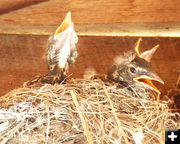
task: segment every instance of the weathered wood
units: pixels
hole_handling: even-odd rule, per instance
[[[48,43],[48,36],[28,35],[6,35],[0,35],[0,94],[1,95],[7,92],[12,89],[16,88],[22,85],[25,81],[29,80],[38,75],[46,74],[47,70],[45,56]],[[85,70],[90,67],[95,69],[98,74],[105,74],[110,66],[112,65],[114,58],[120,54],[133,48],[138,38],[136,37],[107,37],[85,36],[80,36],[79,39],[78,49],[79,55],[76,64],[71,67],[69,74],[72,73],[74,74],[70,77],[78,78],[82,78]],[[180,51],[180,38],[168,38],[148,37],[143,39],[141,46],[141,51],[149,49],[159,43],[160,47],[154,55],[152,60],[152,64],[157,72],[162,78],[165,82],[165,86],[160,85],[161,90],[167,90],[174,87],[177,79],[180,72],[180,63],[179,59]]]
[[[4,1],[0,1],[0,14],[7,13],[11,11],[12,11],[26,7],[31,5],[36,4],[40,2],[46,1],[48,0],[15,0],[11,1],[7,0],[2,0]]]
[[[117,23],[115,24],[110,23],[106,24],[75,24],[75,29],[78,35],[85,36],[128,36],[147,37],[160,37],[158,36],[165,37],[180,37],[180,23]],[[51,35],[55,31],[59,24],[56,26],[34,26],[28,25],[30,26],[12,25],[5,25],[1,26],[0,33],[1,34],[22,34],[41,35]]]
[[[46,2],[45,2],[34,5],[21,9],[4,14],[0,16],[0,25],[8,25],[6,24],[13,25],[58,25],[63,19],[68,11],[71,11],[73,20],[76,23],[85,24],[110,23],[133,22],[179,22],[180,18],[180,7],[179,0],[175,0],[171,1],[167,0],[158,0],[154,1],[150,0],[143,1],[145,0],[95,0],[91,1],[83,0],[75,0],[71,1],[65,0],[51,0]]]
[[[0,95],[4,94],[5,93],[14,88],[18,87],[23,84],[25,80],[31,79],[31,77],[40,74],[47,72],[45,59],[43,59],[46,49],[46,45],[48,41],[48,37],[39,36],[23,35],[0,35],[0,44],[1,42],[0,49]]]

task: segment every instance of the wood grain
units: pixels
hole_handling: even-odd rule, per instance
[[[48,42],[48,37],[39,36],[23,35],[0,35],[0,44],[1,42],[0,49],[0,95],[5,93],[9,91],[22,85],[26,80],[30,79],[35,76],[38,75],[45,73],[47,71],[46,66],[46,62],[43,58],[45,54],[47,42]]]
[[[0,3],[0,14],[7,13],[11,11],[12,11],[26,7],[31,5],[36,4],[40,2],[46,1],[48,0],[15,0],[11,1],[7,0],[2,0],[4,1],[1,0]]]
[[[180,22],[180,7],[179,0],[171,0],[173,1],[165,0],[158,0],[154,1],[150,0],[118,0],[94,0],[90,1],[84,0],[72,0],[74,1],[66,0],[51,0],[49,1],[30,6],[25,8],[10,12],[0,15],[0,25],[58,25],[62,21],[68,11],[72,11],[72,18],[75,23],[86,24],[108,23],[135,22]]]
[[[27,35],[0,35],[0,94],[1,95],[7,92],[12,89],[16,88],[20,86],[26,81],[31,79],[36,76],[46,74],[47,70],[45,58],[48,41],[49,36]],[[74,73],[71,77],[76,78],[82,78],[86,69],[90,67],[95,69],[98,74],[105,74],[110,66],[111,66],[115,57],[133,48],[138,37],[107,37],[85,36],[80,36],[79,39],[78,49],[79,55],[76,64],[71,67],[68,74]],[[164,91],[174,87],[180,73],[180,61],[179,57],[180,53],[180,38],[171,38],[149,37],[145,37],[141,45],[141,51],[149,49],[159,43],[160,47],[157,51],[153,57],[152,61],[152,65],[159,75],[165,82],[165,85],[159,85],[159,88]]]
[[[75,24],[75,30],[78,35],[85,36],[128,36],[147,37],[174,37],[180,37],[180,23],[120,23],[112,24],[114,23],[109,23],[107,24]],[[29,25],[24,26],[18,25],[3,25],[0,30],[0,34],[21,34],[40,35],[50,35],[55,31],[58,26],[33,26]]]

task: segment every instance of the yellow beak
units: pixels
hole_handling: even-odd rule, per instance
[[[139,77],[133,79],[135,80],[135,81],[145,85],[151,88],[156,91],[156,92],[160,94],[161,93],[157,87],[152,83],[152,80],[157,81],[163,84],[164,84],[164,82],[160,77],[155,74],[151,75],[153,76],[149,76],[143,75]]]
[[[68,12],[64,20],[61,24],[57,29],[54,35],[55,36],[62,32],[70,26],[72,22],[71,19],[71,12]]]

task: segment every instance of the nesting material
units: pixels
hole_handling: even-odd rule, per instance
[[[38,85],[16,89],[1,97],[0,101],[1,105],[0,112],[0,143],[11,143],[15,144],[24,143],[28,144],[37,143],[58,143],[69,144],[76,143],[81,144],[86,143],[102,143],[107,144],[111,143],[116,144],[124,143],[129,144],[141,144],[164,143],[164,132],[165,128],[180,128],[180,117],[178,113],[170,113],[168,105],[168,101],[161,101],[157,102],[154,93],[144,91],[134,92],[130,91],[125,88],[121,88],[116,84],[100,81],[102,80],[73,80],[67,84],[63,84],[49,85],[51,84]]]

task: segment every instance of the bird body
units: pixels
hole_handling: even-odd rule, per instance
[[[77,53],[75,45],[77,43],[78,39],[76,34],[74,30],[74,26],[72,22],[71,25],[64,31],[58,35],[55,36],[50,38],[49,49],[48,47],[47,57],[47,61],[48,67],[50,71],[54,71],[53,70],[56,64],[60,68],[66,68],[67,62],[72,62],[73,62],[73,58],[74,60],[77,56]],[[72,63],[68,63],[70,64]]]
[[[46,75],[43,79],[43,82],[51,83],[53,84],[57,82],[61,82],[65,79],[67,70],[68,70],[69,66],[71,66],[75,61],[77,57],[78,53],[77,54],[76,43],[78,42],[78,38],[75,32],[74,28],[74,24],[71,20],[71,13],[69,12],[64,20],[60,26],[59,26],[54,34],[50,39],[49,45],[47,53],[47,63],[50,73]]]
[[[38,82],[45,83],[55,84],[56,83],[60,83],[64,81],[65,81],[68,68],[74,63],[76,59],[78,54],[77,52],[76,45],[78,41],[78,38],[74,29],[74,24],[71,20],[71,13],[69,12],[68,11],[67,15],[62,23],[56,30],[53,36],[51,36],[49,40],[49,44],[47,52],[47,59],[46,59],[49,71],[48,73],[44,75],[34,79],[27,83],[27,85],[31,85]]]

